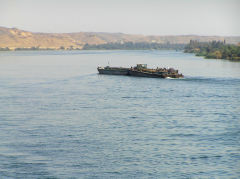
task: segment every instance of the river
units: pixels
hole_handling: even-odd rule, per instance
[[[140,51],[34,51],[0,52],[0,178],[110,178],[240,178],[240,63],[223,60],[206,59],[177,51]],[[138,63],[146,63],[150,67],[174,67],[185,75],[185,79],[158,79],[122,76],[98,75],[97,66],[117,66],[130,67]]]

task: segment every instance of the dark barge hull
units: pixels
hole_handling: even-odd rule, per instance
[[[129,69],[127,68],[117,68],[111,69],[113,68],[106,69],[102,68],[98,68],[98,70],[99,74],[114,75],[128,75],[129,73]]]
[[[157,78],[165,78],[168,76],[165,74],[161,74],[151,73],[139,71],[133,70],[129,70],[129,75],[131,76],[142,77]]]

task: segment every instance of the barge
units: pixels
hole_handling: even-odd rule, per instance
[[[130,68],[117,67],[113,67],[107,66],[105,67],[98,67],[97,69],[99,73],[100,74],[115,75],[128,75],[129,69]]]
[[[138,64],[134,67],[129,68],[117,67],[108,67],[110,66],[102,67],[97,67],[99,74],[116,75],[125,75],[139,77],[160,78],[168,78],[166,77],[173,78],[181,78],[185,77],[181,74],[177,72],[179,71],[172,68],[161,68],[151,69],[147,68],[147,64]]]

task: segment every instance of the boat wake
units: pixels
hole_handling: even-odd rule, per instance
[[[236,78],[228,78],[212,77],[198,77],[186,76],[183,78],[179,78],[179,79],[190,82],[205,83],[210,83],[219,84],[217,83],[222,84],[224,81],[224,84],[240,84],[240,79]]]

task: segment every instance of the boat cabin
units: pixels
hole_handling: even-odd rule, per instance
[[[147,64],[137,64],[136,69],[147,69]]]

